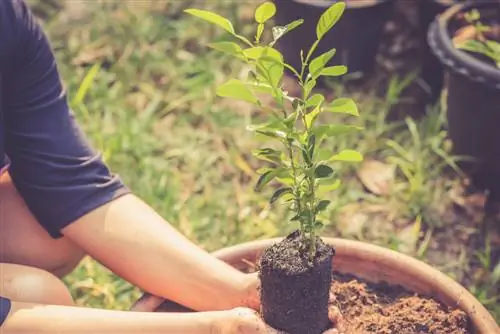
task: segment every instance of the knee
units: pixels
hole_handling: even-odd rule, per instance
[[[0,264],[0,268],[3,272],[1,283],[1,289],[0,294],[10,299],[21,302],[56,305],[63,305],[70,306],[74,304],[71,294],[62,281],[52,274],[43,270],[31,267],[20,266],[9,264]]]

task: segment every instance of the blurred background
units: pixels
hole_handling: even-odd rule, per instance
[[[222,31],[182,13],[185,8],[199,8],[212,10],[230,19],[238,32],[249,37],[254,36],[253,11],[261,1],[253,0],[118,0],[27,0],[45,28],[53,45],[74,112],[95,147],[103,152],[104,158],[134,191],[190,239],[211,251],[240,242],[277,236],[293,230],[296,226],[285,223],[285,210],[280,206],[268,207],[268,193],[258,194],[253,191],[258,163],[249,152],[260,145],[244,128],[260,114],[251,105],[217,98],[214,87],[244,72],[240,62],[207,48],[206,44],[222,36]],[[456,165],[457,159],[450,152],[445,111],[439,98],[433,97],[420,70],[423,64],[419,55],[425,52],[425,29],[418,11],[418,0],[400,0],[378,14],[385,19],[376,24],[380,31],[375,50],[368,54],[366,74],[351,72],[341,81],[324,82],[323,88],[330,98],[341,96],[354,97],[360,111],[360,123],[366,130],[330,143],[332,149],[344,146],[357,149],[366,156],[362,165],[342,166],[339,172],[344,180],[340,189],[333,194],[324,235],[362,240],[394,249],[424,260],[464,284],[500,320],[500,244],[498,215],[483,193],[469,191],[466,180]],[[66,280],[78,305],[114,309],[128,309],[139,296],[140,291],[117,277],[93,260],[85,259]],[[366,22],[369,31],[370,21],[357,20],[357,27]],[[353,31],[348,37],[355,41],[357,37]]]

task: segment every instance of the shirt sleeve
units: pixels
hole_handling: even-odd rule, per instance
[[[61,236],[60,230],[80,217],[120,196],[129,192],[118,176],[112,173],[102,160],[100,154],[92,149],[76,123],[74,116],[68,105],[67,97],[60,78],[52,49],[46,36],[23,0],[2,0],[1,23],[3,42],[7,43],[8,52],[3,80],[6,153],[11,162],[10,174],[17,189],[36,218],[52,237],[57,238]]]

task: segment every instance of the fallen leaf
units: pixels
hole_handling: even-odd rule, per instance
[[[344,236],[359,236],[363,234],[363,230],[365,226],[369,223],[369,215],[361,211],[361,205],[357,204],[350,204],[343,207],[340,211],[337,217],[337,225],[338,229],[342,232]]]
[[[395,169],[393,165],[389,165],[379,161],[373,160],[365,160],[361,166],[358,170],[357,175],[363,185],[371,192],[377,195],[382,196],[388,195],[390,193],[395,176]]]

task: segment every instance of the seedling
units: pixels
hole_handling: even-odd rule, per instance
[[[480,54],[490,58],[496,65],[500,70],[500,42],[494,40],[488,39],[485,33],[490,32],[492,28],[483,24],[480,20],[480,14],[478,10],[474,9],[464,15],[467,22],[473,26],[474,30],[474,38],[467,38],[459,42],[455,43],[455,46],[460,49]]]
[[[280,149],[265,147],[253,152],[256,158],[272,164],[257,171],[260,176],[255,187],[255,191],[260,191],[272,182],[280,184],[269,199],[271,204],[280,199],[289,204],[293,214],[291,220],[298,223],[304,251],[309,252],[309,257],[312,261],[316,252],[316,243],[319,230],[323,227],[323,223],[318,219],[318,215],[328,207],[330,201],[322,196],[340,186],[340,180],[330,165],[334,162],[358,162],[362,160],[361,154],[354,150],[346,149],[336,152],[320,147],[325,139],[334,137],[361,129],[356,126],[344,124],[319,124],[318,117],[324,113],[342,113],[358,117],[358,110],[354,101],[348,98],[339,98],[331,102],[327,102],[324,95],[312,92],[321,77],[336,77],[347,73],[347,68],[341,65],[327,66],[337,50],[333,49],[316,57],[312,56],[325,35],[340,19],[345,9],[345,4],[341,2],[335,3],[324,12],[317,23],[316,36],[309,51],[300,53],[302,65],[300,69],[296,69],[285,62],[282,55],[274,46],[279,39],[303,23],[302,19],[294,21],[285,26],[275,26],[271,28],[272,40],[266,43],[262,39],[266,27],[277,11],[273,2],[265,2],[255,10],[256,34],[252,41],[238,34],[229,20],[212,12],[190,8],[186,12],[218,26],[228,32],[235,41],[225,41],[209,44],[211,48],[232,55],[251,67],[247,80],[231,79],[217,88],[217,94],[222,97],[238,99],[254,104],[268,115],[268,121],[262,124],[252,125],[249,129],[259,135],[282,144]],[[290,96],[281,83],[286,69],[290,70],[301,89],[301,96]],[[273,103],[265,104],[256,94],[271,94]]]

